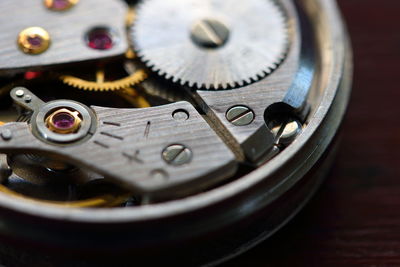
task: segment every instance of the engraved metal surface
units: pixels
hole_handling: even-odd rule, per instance
[[[0,140],[0,152],[5,153],[43,153],[53,155],[81,167],[85,167],[104,175],[135,191],[151,194],[157,191],[165,191],[161,194],[175,194],[184,187],[184,191],[198,190],[202,187],[217,183],[223,178],[229,177],[235,170],[235,159],[232,153],[190,104],[184,101],[169,105],[145,109],[118,109],[93,107],[98,119],[98,129],[88,142],[70,146],[58,146],[46,144],[35,137],[31,132],[29,125],[25,123],[11,123],[0,127],[0,133],[11,132],[13,138]],[[190,148],[193,154],[190,162],[177,166],[169,164],[162,159],[162,152],[167,146],[181,144]],[[176,120],[172,114],[177,110],[185,110],[189,116],[188,120]]]
[[[0,0],[0,9],[2,13],[0,20],[1,29],[0,34],[0,72],[12,72],[29,68],[43,67],[51,65],[79,62],[122,55],[128,48],[125,31],[125,17],[127,10],[127,5],[121,0],[87,0],[81,1],[75,6],[67,11],[59,12],[47,9],[42,1],[37,0],[33,1],[19,0]],[[24,54],[17,45],[17,38],[20,31],[32,26],[41,27],[49,33],[51,40],[51,44],[48,50],[39,55],[34,55]],[[115,33],[116,39],[111,50],[96,50],[88,47],[85,40],[86,33],[93,28],[99,26],[108,27]]]

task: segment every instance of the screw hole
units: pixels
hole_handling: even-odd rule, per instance
[[[264,118],[266,125],[275,137],[275,143],[285,147],[292,143],[302,131],[302,124],[292,107],[285,103],[280,102],[273,104],[266,109],[264,114]]]
[[[276,127],[288,121],[289,119],[298,117],[294,114],[294,109],[290,106],[287,104],[282,102],[278,102],[271,105],[267,108],[266,109],[264,113],[264,120],[267,126],[271,131]]]
[[[183,109],[177,109],[179,110],[175,110],[172,115],[173,118],[178,121],[184,121],[188,120],[190,116],[188,111],[187,111]]]

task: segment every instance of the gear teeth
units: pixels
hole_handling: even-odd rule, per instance
[[[139,70],[129,76],[119,80],[107,82],[100,83],[92,81],[88,81],[81,79],[77,77],[66,75],[60,77],[61,81],[65,84],[78,89],[89,91],[116,91],[136,85],[144,81],[147,77],[147,73],[143,70]]]
[[[171,74],[167,74],[165,75],[166,79],[172,79],[173,76]]]
[[[268,76],[279,67],[286,57],[290,45],[288,36],[289,30],[289,25],[286,20],[287,15],[277,0],[253,0],[245,1],[244,5],[248,4],[248,10],[255,12],[259,12],[255,16],[260,16],[260,20],[266,18],[270,19],[259,26],[272,23],[277,32],[274,33],[275,38],[272,43],[277,45],[265,56],[265,65],[259,60],[252,61],[248,59],[250,63],[242,62],[238,59],[231,62],[239,64],[230,68],[225,68],[228,73],[220,72],[222,73],[214,72],[211,67],[208,73],[215,73],[216,79],[208,81],[204,78],[203,82],[200,77],[212,77],[205,75],[197,75],[196,68],[201,67],[197,62],[190,62],[191,56],[185,56],[184,47],[172,54],[170,50],[175,48],[178,44],[165,40],[160,39],[158,46],[152,42],[151,49],[148,49],[148,43],[153,30],[149,26],[157,28],[156,25],[165,25],[166,21],[162,15],[156,16],[157,12],[155,7],[162,6],[164,12],[168,13],[173,11],[178,12],[174,6],[168,4],[169,0],[141,0],[136,9],[137,17],[131,28],[131,40],[134,45],[136,54],[145,64],[150,70],[167,79],[184,86],[194,87],[198,89],[216,90],[240,87],[256,82]],[[193,14],[184,7],[203,0],[186,0],[182,2],[182,10],[188,11],[186,15],[189,16]],[[224,64],[226,60],[217,58],[214,62]],[[174,73],[178,69],[184,69],[186,76],[181,73]],[[179,59],[171,62],[171,58],[175,58],[175,53]],[[167,34],[159,35],[155,34],[154,37],[163,36],[171,36]],[[212,54],[214,58],[219,56],[218,52]],[[164,47],[167,41],[170,48]],[[228,53],[234,55],[234,50]],[[263,44],[265,45],[268,38],[266,38]],[[182,32],[185,36],[187,36],[187,32]],[[198,58],[196,54],[193,58]],[[156,50],[154,54],[152,49]],[[176,63],[181,65],[172,65]],[[169,56],[163,57],[164,54]]]

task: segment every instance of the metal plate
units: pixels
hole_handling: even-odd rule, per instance
[[[27,153],[36,152],[50,154],[80,166],[88,168],[115,180],[129,188],[141,192],[151,194],[157,191],[158,195],[173,194],[179,194],[180,186],[185,185],[185,191],[196,190],[220,182],[222,178],[231,176],[235,171],[235,158],[233,154],[204,120],[191,104],[184,102],[179,102],[174,104],[158,107],[143,109],[120,109],[93,107],[98,119],[98,130],[88,142],[74,144],[67,146],[58,146],[44,143],[33,135],[28,124],[24,123],[11,123],[0,127],[0,133],[3,139],[0,138],[0,152]],[[169,164],[162,158],[165,148],[171,145],[183,145],[190,149],[192,155],[190,160],[185,164],[179,165]],[[185,111],[188,115],[188,119],[173,115],[175,111]],[[12,138],[4,138],[4,133],[11,133]]]
[[[300,59],[301,47],[301,32],[298,18],[293,2],[286,0],[281,2],[287,14],[289,27],[291,46],[285,61],[281,65],[278,69],[265,79],[250,85],[232,90],[215,91],[197,90],[194,97],[197,102],[203,107],[207,107],[206,114],[215,119],[213,121],[226,131],[226,135],[230,135],[230,139],[234,141],[235,150],[251,161],[256,161],[263,157],[273,146],[274,137],[265,124],[264,117],[264,113],[267,107],[274,103],[283,101],[289,89],[293,84],[295,75],[301,65]],[[243,126],[235,126],[227,120],[226,114],[229,109],[237,105],[249,107],[255,113],[255,118],[251,124]],[[308,85],[307,90],[308,91],[310,85]]]
[[[127,11],[127,5],[121,0],[87,0],[79,1],[78,4],[69,10],[61,12],[48,10],[41,0],[30,1],[22,0],[0,0],[0,9],[2,13],[0,20],[1,29],[0,34],[0,72],[14,72],[18,70],[31,69],[37,67],[42,67],[59,64],[80,62],[89,60],[100,59],[121,55],[127,50],[128,46],[125,34],[125,23],[124,19]],[[42,27],[50,34],[51,44],[47,51],[38,55],[28,55],[23,53],[19,48],[17,44],[17,39],[19,32],[29,27]],[[86,33],[91,29],[99,26],[111,28],[117,39],[112,49],[108,50],[96,50],[88,47],[85,40]]]

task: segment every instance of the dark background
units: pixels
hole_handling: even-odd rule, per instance
[[[325,183],[311,202],[294,220],[271,239],[247,253],[223,266],[226,267],[240,266],[293,267],[367,266],[377,267],[400,266],[400,100],[400,0],[338,0],[346,20],[353,44],[355,67],[355,72],[352,97],[346,119],[342,129],[342,142],[337,159]]]

